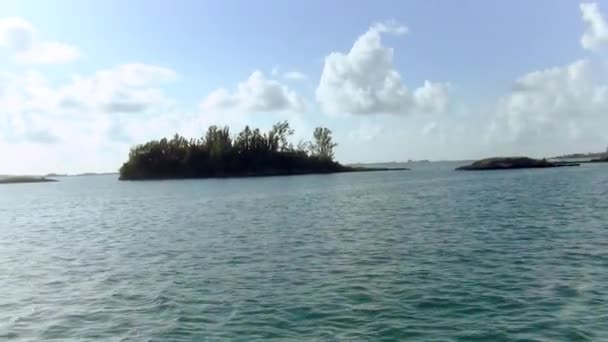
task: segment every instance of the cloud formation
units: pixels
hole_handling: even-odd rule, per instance
[[[584,49],[595,50],[608,43],[608,25],[600,11],[597,3],[580,3],[580,9],[582,13],[582,21],[588,25],[581,38],[581,44]]]
[[[529,150],[538,147],[547,151],[567,151],[573,142],[591,142],[604,141],[604,128],[608,123],[608,87],[595,81],[593,77],[593,68],[588,60],[578,60],[566,66],[531,72],[516,80],[510,93],[499,100],[495,118],[491,123],[488,137],[490,143],[515,143],[524,144]]]
[[[73,136],[75,132],[84,130],[97,131],[102,130],[103,126],[112,124],[113,116],[120,115],[134,116],[131,114],[155,111],[164,111],[171,109],[173,101],[165,95],[160,85],[176,78],[174,71],[163,67],[133,63],[102,70],[87,76],[74,76],[72,80],[66,84],[54,86],[41,73],[33,72],[0,74],[0,106],[3,110],[4,119],[0,121],[0,140],[11,142],[25,141],[44,144],[57,142],[59,137]]]
[[[16,17],[0,18],[0,49],[6,50],[13,60],[18,63],[27,64],[60,64],[72,62],[80,57],[81,53],[77,48],[71,45],[54,41],[50,41],[42,40],[34,26],[26,20]]]
[[[333,114],[349,113],[354,114],[406,114],[416,112],[437,112],[445,110],[447,104],[449,84],[445,83],[436,83],[428,81],[420,88],[410,91],[403,82],[400,74],[395,68],[393,61],[394,50],[384,46],[381,39],[383,34],[403,35],[408,31],[406,27],[392,22],[374,24],[363,35],[359,36],[348,53],[334,52],[326,57],[319,84],[316,90],[316,98],[324,111]]]
[[[230,91],[226,89],[219,89],[212,92],[201,102],[201,109],[204,111],[228,111],[251,112],[302,112],[305,108],[305,100],[279,81],[271,79],[267,79],[261,71],[255,71],[244,81],[239,83],[234,91]]]
[[[64,109],[71,107],[80,110],[84,108],[91,110],[96,109],[103,112],[114,113],[140,113],[153,106],[160,107],[170,104],[171,100],[167,98],[158,86],[167,82],[173,81],[176,77],[176,71],[163,67],[137,63],[130,63],[121,65],[108,69],[99,71],[88,77],[75,76],[71,83],[59,89],[61,104]]]

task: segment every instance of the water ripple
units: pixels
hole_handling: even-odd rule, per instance
[[[580,168],[467,174],[448,172],[444,166],[406,172],[215,180],[120,183],[111,177],[75,177],[48,186],[27,184],[1,188],[0,197],[0,339],[18,341],[49,340],[181,341],[218,340],[342,341],[346,340],[547,341],[591,341],[608,339],[608,199],[608,169],[602,165],[586,165]]]

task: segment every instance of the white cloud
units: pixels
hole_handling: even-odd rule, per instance
[[[30,71],[19,73],[0,73],[0,148],[7,153],[0,154],[0,173],[28,173],[102,171],[114,170],[124,161],[131,145],[178,132],[188,134],[200,133],[200,127],[196,126],[197,114],[180,112],[175,109],[174,101],[165,94],[162,85],[176,78],[174,70],[157,66],[133,63],[121,65],[86,75],[77,75],[65,84],[53,84],[40,73]]]
[[[503,143],[515,145],[520,149],[540,153],[545,150],[554,153],[570,151],[573,145],[588,146],[603,144],[605,140],[605,128],[608,124],[608,86],[595,82],[591,63],[585,60],[579,60],[569,65],[528,73],[516,81],[510,94],[499,100],[495,118],[486,135],[489,143]]]
[[[413,112],[433,112],[446,110],[448,84],[425,81],[423,87],[416,89],[412,92],[403,84],[400,73],[396,70],[393,64],[393,49],[384,46],[382,42],[382,34],[390,34],[401,35],[407,33],[407,27],[398,25],[394,22],[375,24],[365,33],[358,38],[348,53],[333,52],[326,57],[319,85],[316,91],[316,97],[324,111],[333,114],[347,113],[356,114],[407,114]]]
[[[136,120],[147,120],[151,114],[158,113],[164,114],[172,109],[173,101],[165,95],[159,84],[175,79],[175,71],[161,67],[142,64],[126,64],[103,70],[87,76],[76,76],[67,84],[55,86],[39,73],[30,71],[18,74],[0,74],[0,106],[3,110],[3,118],[0,122],[0,139],[9,142],[56,143],[60,138],[78,145],[78,140],[70,140],[75,131],[88,132],[94,136],[103,133],[104,127],[111,125],[113,119],[118,115],[141,113]],[[84,142],[88,141],[85,133]]]
[[[16,62],[24,64],[59,64],[68,63],[73,61],[80,57],[80,51],[75,47],[71,45],[59,42],[42,40],[34,26],[22,18],[14,17],[0,19],[0,48],[6,50]]]
[[[171,104],[171,100],[166,97],[161,89],[156,86],[176,79],[176,72],[167,68],[144,64],[132,63],[118,66],[110,69],[99,71],[88,77],[75,76],[71,83],[59,89],[61,105],[64,109],[74,108],[79,110],[83,108],[94,109],[105,112],[128,113],[143,112],[150,107],[164,107]]]
[[[448,100],[449,84],[445,83],[434,83],[429,81],[425,81],[423,86],[415,89],[413,94],[414,102],[418,109],[424,112],[432,112],[436,113],[446,111]]]
[[[175,79],[175,72],[169,68],[133,63],[120,65],[113,68],[102,70],[86,76],[75,75],[69,83],[61,85],[53,86],[41,73],[30,71],[20,74],[8,74],[0,75],[0,95],[0,105],[5,113],[16,115],[26,113],[76,113],[81,117],[89,114],[110,113],[134,113],[144,112],[148,109],[164,109],[171,106],[173,102],[167,97],[159,86],[164,83]]]
[[[580,3],[580,9],[582,13],[582,19],[588,26],[581,39],[581,44],[584,49],[595,50],[601,46],[608,43],[608,24],[605,20],[600,11],[597,3]]]
[[[34,39],[35,31],[34,27],[28,22],[21,18],[13,17],[0,19],[0,47],[8,49],[12,51],[19,52],[25,51],[31,48]]]
[[[212,92],[201,102],[201,109],[204,111],[225,111],[248,112],[302,112],[305,108],[305,102],[303,98],[277,80],[267,79],[261,71],[255,71],[250,75],[248,79],[238,84],[236,90],[232,92],[226,89],[219,89]]]

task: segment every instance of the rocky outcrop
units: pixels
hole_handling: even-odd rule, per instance
[[[495,170],[522,169],[529,168],[547,168],[554,167],[577,166],[581,165],[577,163],[558,162],[554,162],[543,159],[536,159],[525,157],[498,157],[496,158],[488,158],[477,161],[472,164],[459,167],[455,170],[472,171]]]

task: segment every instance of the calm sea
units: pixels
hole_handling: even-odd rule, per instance
[[[457,164],[423,164],[410,171],[236,179],[141,182],[118,182],[115,176],[67,177],[57,183],[4,185],[0,187],[0,341],[66,340],[147,341],[221,341],[225,340],[360,341],[438,340],[445,341],[608,341],[608,165],[585,165],[573,168],[466,173],[451,171]]]

